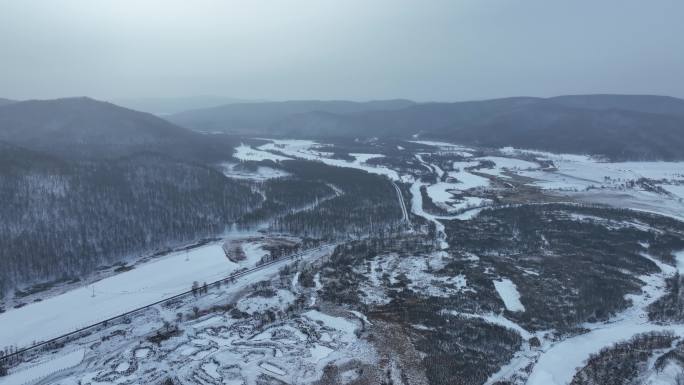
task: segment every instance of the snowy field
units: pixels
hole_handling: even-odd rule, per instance
[[[289,175],[287,172],[269,167],[262,166],[258,166],[255,171],[250,171],[239,168],[239,164],[231,163],[224,163],[220,165],[223,172],[227,177],[234,179],[238,179],[258,181],[264,181],[270,179],[285,177]]]
[[[501,152],[512,155],[529,154],[541,159],[553,161],[557,171],[520,169],[515,171],[519,175],[535,179],[533,184],[545,190],[561,193],[587,202],[605,204],[617,207],[653,212],[680,220],[684,220],[684,162],[604,162],[585,155],[561,154],[505,148]],[[649,191],[634,183],[642,178],[649,179],[648,183],[663,189],[668,193]]]
[[[464,157],[469,157],[473,155],[474,150],[470,148],[456,144],[446,142],[436,141],[415,140],[409,142],[413,143],[435,147],[439,151],[445,151],[457,155]]]
[[[585,201],[653,212],[684,220],[684,162],[603,162],[585,155],[561,154],[505,148],[499,151],[502,156],[492,156],[474,157],[476,150],[461,145],[435,141],[411,141],[415,143],[434,147],[436,153],[449,154],[466,157],[467,160],[453,162],[451,170],[445,170],[436,165],[424,161],[420,153],[414,156],[438,177],[447,176],[447,181],[425,185],[433,202],[450,213],[459,213],[465,210],[488,205],[492,203],[477,197],[467,195],[468,190],[486,188],[490,186],[490,180],[465,169],[486,161],[495,163],[492,168],[477,168],[475,172],[506,180],[511,173],[534,179],[532,184],[548,191],[566,194]],[[385,176],[395,181],[415,183],[414,175],[401,175],[395,170],[382,166],[368,165],[367,160],[384,156],[380,154],[349,154],[356,159],[352,161],[331,158],[333,154],[318,150],[323,144],[308,140],[276,140],[266,139],[270,142],[255,148],[243,144],[237,148],[234,157],[241,160],[271,160],[302,159],[319,161],[332,166],[353,168]],[[667,191],[668,195],[646,191],[638,187],[626,186],[627,182],[640,179],[645,178],[661,181],[656,185]],[[544,170],[536,162],[515,158],[532,155],[541,160],[552,160],[557,170]],[[413,213],[424,217],[434,222],[440,219],[463,219],[454,217],[429,215],[413,205]],[[263,170],[258,177],[270,178],[278,175],[269,170]],[[465,220],[478,213],[474,211]],[[453,194],[460,194],[460,198],[455,198]]]
[[[493,281],[496,290],[504,303],[505,307],[510,311],[515,312],[522,312],[526,310],[520,300],[520,295],[515,284],[510,280],[505,278],[501,278],[503,279]]]
[[[497,156],[486,156],[477,159],[482,160],[487,160],[495,163],[495,167],[492,169],[479,169],[478,172],[488,174],[500,178],[510,178],[504,172],[514,172],[529,170],[536,170],[541,167],[536,163],[520,159]]]
[[[398,284],[400,275],[408,280],[407,288],[416,294],[426,298],[433,297],[450,298],[466,291],[475,292],[472,288],[468,286],[465,275],[445,276],[436,275],[432,272],[441,269],[447,264],[448,253],[439,251],[427,255],[400,257],[396,254],[392,254],[377,256],[370,260],[368,266],[357,266],[355,270],[359,274],[365,275],[369,280],[361,284],[360,288],[363,302],[367,304],[388,304],[391,299],[389,293],[399,289],[384,286],[383,280],[388,278],[390,286]]]
[[[194,280],[200,283],[214,281],[225,277],[238,268],[252,266],[256,259],[248,246],[248,263],[236,264],[227,259],[219,242],[189,250],[174,253],[141,265],[136,265],[134,269],[106,278],[91,285],[70,291],[57,296],[0,314],[0,346],[17,346],[22,347],[58,336],[137,308],[172,296],[190,289]]]
[[[525,339],[531,338],[535,335],[526,330],[516,323],[508,319],[501,315],[488,313],[484,314],[475,314],[465,313],[453,311],[445,311],[446,313],[461,317],[468,318],[475,318],[483,320],[489,323],[507,328],[516,332]]]
[[[440,177],[446,173],[449,178],[449,182],[439,182],[430,184],[416,180],[411,183],[410,191],[412,196],[411,205],[411,212],[432,222],[435,226],[439,243],[442,250],[448,249],[449,245],[446,241],[445,227],[441,220],[470,220],[479,213],[482,207],[491,204],[489,200],[473,196],[463,196],[457,199],[453,194],[467,194],[468,189],[483,188],[489,186],[489,180],[465,170],[466,167],[471,167],[480,163],[476,160],[463,162],[453,162],[451,171],[444,171],[439,166],[426,162],[420,154],[416,154],[415,158],[436,175]],[[423,207],[423,198],[421,192],[423,186],[425,187],[429,197],[435,204],[453,215],[436,215],[426,212]],[[458,145],[459,149],[464,148]]]
[[[15,373],[11,373],[6,377],[0,377],[0,385],[25,385],[34,383],[44,378],[57,372],[69,369],[80,364],[84,357],[85,349],[79,349],[69,353],[65,354],[55,358],[50,357],[42,362],[35,364],[28,369]]]
[[[73,385],[88,383],[92,385],[126,383],[159,383],[159,381],[148,381],[149,377],[164,372],[172,372],[182,379],[181,383],[257,384],[257,378],[264,374],[292,383],[309,383],[319,377],[324,366],[332,360],[347,360],[359,358],[372,362],[374,356],[373,349],[353,333],[359,325],[352,321],[315,311],[286,322],[276,322],[264,330],[257,319],[232,318],[229,312],[210,313],[206,316],[183,323],[184,331],[171,341],[160,346],[147,341],[147,337],[163,326],[163,322],[174,319],[179,311],[190,313],[194,305],[205,308],[236,299],[238,307],[255,308],[282,312],[295,294],[286,289],[278,289],[277,300],[265,301],[263,297],[251,295],[249,289],[254,283],[277,279],[279,270],[294,261],[286,259],[236,279],[234,283],[210,290],[207,294],[181,302],[167,309],[162,307],[152,309],[132,318],[131,322],[113,325],[90,336],[70,343],[64,350],[52,353],[21,365],[11,371],[9,376],[0,379],[0,385],[23,385],[40,378],[50,384]],[[301,263],[308,263],[331,253],[335,245],[307,252],[300,257]],[[312,336],[321,336],[313,341]]]
[[[236,148],[233,157],[240,160],[247,161],[256,161],[269,160],[278,161],[290,159],[290,158],[257,149],[247,145],[242,144]]]
[[[307,140],[283,140],[265,139],[271,142],[255,148],[243,145],[237,148],[234,157],[241,160],[251,160],[255,161],[266,160],[270,160],[277,161],[289,159],[299,159],[319,161],[331,166],[349,168],[353,168],[366,171],[370,173],[386,176],[393,180],[399,180],[399,174],[395,171],[386,167],[370,165],[366,163],[369,159],[385,156],[381,154],[364,154],[354,153],[349,155],[355,158],[353,161],[332,158],[332,153],[323,152],[316,150],[322,145],[316,142]],[[286,156],[278,155],[278,153],[287,155]]]

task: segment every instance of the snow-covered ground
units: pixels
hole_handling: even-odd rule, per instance
[[[684,184],[678,185],[669,185],[663,184],[665,185],[660,185],[671,194],[675,196],[678,199],[684,199]]]
[[[263,312],[269,309],[277,309],[282,310],[294,302],[295,298],[291,291],[278,289],[273,297],[268,297],[255,296],[251,297],[245,297],[238,302],[236,307],[240,310],[251,315],[257,312]]]
[[[491,200],[471,195],[473,193],[468,190],[488,187],[491,183],[488,179],[465,170],[466,168],[476,166],[480,164],[479,158],[474,158],[473,160],[453,162],[451,171],[445,171],[435,164],[429,163],[424,160],[421,154],[415,154],[416,159],[433,172],[438,178],[438,182],[433,184],[425,184],[427,193],[433,203],[448,213],[461,213],[467,210],[474,210],[486,206],[491,205]],[[462,216],[433,216],[434,218],[467,220],[472,218],[473,215],[477,215],[478,211],[473,211],[470,215]],[[440,180],[445,174],[448,180],[444,182]]]
[[[670,330],[679,336],[684,336],[684,325],[658,325],[648,321],[647,307],[665,294],[665,279],[675,273],[676,268],[665,264],[646,254],[642,255],[656,264],[662,270],[658,273],[639,277],[645,284],[640,295],[627,295],[634,305],[607,322],[595,324],[585,324],[584,327],[591,330],[590,332],[566,339],[553,344],[542,352],[527,381],[527,385],[565,385],[569,383],[577,371],[591,354],[597,353],[603,348],[628,339],[637,334],[646,332]],[[677,253],[677,265],[684,264],[684,254]]]
[[[190,289],[193,282],[210,282],[225,277],[240,266],[226,259],[220,244],[215,243],[189,250],[173,253],[141,265],[136,265],[134,269],[104,279],[86,287],[79,288],[42,301],[32,303],[18,309],[11,309],[0,315],[0,346],[26,346],[36,342],[46,340],[160,300]]]
[[[436,215],[426,212],[423,208],[423,200],[421,192],[421,186],[429,186],[429,184],[417,181],[414,181],[410,188],[410,192],[412,196],[411,203],[411,212],[416,215],[422,217],[431,222],[435,225],[439,246],[442,250],[450,248],[446,238],[445,227],[440,220],[469,220],[476,216],[482,210],[479,208],[473,208],[469,209],[468,206],[464,206],[465,211],[459,214],[453,215]]]
[[[448,143],[419,141],[415,143],[433,146],[440,155],[449,153],[466,158],[449,165],[424,162],[427,156],[415,155],[440,180],[436,183],[427,183],[406,172],[368,164],[368,160],[384,156],[376,153],[352,153],[353,161],[335,159],[332,153],[322,152],[320,143],[298,140],[271,140],[257,148],[241,144],[236,150],[235,157],[244,161],[302,159],[319,161],[332,166],[353,168],[389,177],[392,181],[411,183],[411,212],[435,224],[440,249],[447,249],[444,220],[469,220],[480,212],[479,208],[462,211],[469,208],[490,205],[491,201],[477,196],[479,192],[499,185],[482,175],[508,180],[512,174],[533,178],[539,188],[597,202],[599,196],[615,205],[684,216],[684,205],[679,201],[684,195],[684,163],[649,162],[603,163],[585,156],[535,153],[541,159],[553,160],[558,171],[543,171],[538,163],[511,157],[521,154],[518,150],[504,149],[501,156],[476,157],[474,149]],[[258,375],[265,374],[289,383],[306,383],[318,378],[325,364],[333,360],[362,356],[372,361],[372,349],[354,335],[361,321],[369,322],[362,313],[352,312],[358,319],[350,319],[316,310],[308,310],[293,321],[278,323],[266,330],[259,330],[247,320],[233,319],[227,314],[200,319],[174,349],[167,352],[164,360],[185,363],[181,371],[222,383],[254,383]],[[189,289],[193,281],[208,282],[224,277],[236,269],[253,266],[268,253],[260,241],[251,240],[240,245],[247,258],[239,263],[229,262],[218,243],[156,259],[86,287],[0,314],[0,347],[10,345],[23,346],[65,333]],[[591,332],[559,341],[544,338],[543,333],[531,333],[502,315],[451,313],[463,317],[476,318],[514,330],[526,340],[536,336],[542,340],[542,347],[535,351],[525,340],[520,353],[489,380],[505,380],[535,362],[527,384],[566,384],[590,355],[609,345],[629,338],[637,333],[656,330],[671,330],[684,337],[684,325],[663,326],[648,323],[645,308],[665,292],[664,279],[676,270],[644,254],[661,268],[660,273],[639,277],[645,284],[642,294],[629,296],[634,305],[606,323],[582,325]],[[391,299],[383,280],[398,283],[399,273],[408,278],[407,288],[424,297],[451,297],[470,289],[464,275],[440,276],[434,274],[444,263],[447,253],[443,251],[421,256],[382,255],[370,260],[368,266],[356,266],[359,273],[368,274],[368,282],[361,285],[365,304],[383,304]],[[226,293],[234,295],[243,289],[243,296],[235,302],[237,309],[249,314],[266,311],[281,312],[294,302],[298,295],[308,296],[303,307],[324,306],[316,295],[322,288],[320,273],[314,276],[315,289],[298,287],[298,272],[272,295],[244,295],[252,283],[277,275],[280,265],[274,265],[255,275],[239,280],[219,297],[210,295],[200,301],[223,303]],[[99,381],[101,372],[88,373],[82,379],[97,384],[134,381],[126,374],[149,359],[159,361],[161,352],[146,346],[130,349],[128,360],[109,364],[123,381]],[[515,284],[505,277],[492,281],[507,310],[514,312],[525,311]],[[256,180],[285,176],[281,171],[261,166],[255,172],[245,172],[229,164],[225,172],[228,177]],[[660,194],[623,185],[641,177],[669,180],[658,184],[670,193]],[[434,215],[423,210],[422,185],[434,203],[453,215]],[[494,168],[467,169],[484,161],[494,162]],[[683,251],[676,254],[679,269],[684,271]],[[658,384],[664,380],[654,374],[651,383]],[[144,331],[144,319],[134,327]],[[168,316],[163,309],[155,310],[161,313],[160,319]],[[609,225],[631,226],[639,224],[622,223]],[[310,335],[320,336],[313,342]]]
[[[85,353],[85,349],[79,349],[70,353],[62,355],[56,358],[49,358],[42,362],[33,365],[29,368],[18,372],[11,372],[7,377],[0,377],[0,385],[26,385],[34,383],[53,374],[73,367],[79,364],[83,359]]]
[[[224,163],[220,165],[223,172],[227,177],[235,179],[241,179],[259,181],[264,181],[270,179],[285,177],[289,175],[287,172],[269,167],[262,166],[258,166],[255,171],[248,171],[240,168],[239,164],[231,163]]]
[[[532,338],[534,335],[516,323],[504,317],[505,316],[490,313],[482,314],[475,314],[465,313],[454,311],[445,311],[448,313],[456,316],[468,318],[474,318],[481,319],[489,323],[507,328],[516,332],[523,338],[526,339]]]
[[[318,293],[323,287],[320,277],[320,272],[315,274],[313,281],[314,281],[314,290],[312,290],[312,292],[309,303],[309,306],[313,306],[316,304],[317,300]]]
[[[332,329],[337,330],[342,332],[344,337],[343,338],[349,341],[354,339],[354,332],[357,328],[356,324],[344,318],[340,317],[331,316],[316,310],[310,310],[302,315],[314,321],[320,321],[326,326]]]
[[[496,290],[504,303],[505,307],[510,311],[517,312],[521,312],[526,310],[520,300],[520,295],[515,284],[511,280],[506,278],[501,278],[503,279],[493,281]]]
[[[449,245],[446,240],[445,226],[439,221],[437,216],[425,212],[423,208],[423,200],[421,191],[421,187],[428,184],[417,181],[411,185],[410,192],[412,196],[411,203],[411,212],[432,222],[435,226],[439,245],[442,250],[449,248]]]
[[[245,260],[240,262],[241,265],[245,267],[250,267],[254,266],[264,258],[270,255],[270,252],[264,248],[265,243],[258,241],[251,241],[249,242],[245,242],[241,244],[241,248],[245,255]]]
[[[427,186],[427,192],[433,202],[442,209],[448,212],[461,212],[464,210],[476,207],[481,207],[491,203],[490,200],[478,197],[468,196],[457,198],[453,194],[461,192],[462,185],[458,183],[439,182],[434,184]]]
[[[501,152],[508,154],[531,154],[542,160],[552,160],[557,170],[533,170],[517,169],[514,173],[537,180],[533,184],[545,190],[556,192],[589,202],[605,204],[617,207],[648,211],[675,218],[684,221],[684,162],[605,162],[583,155],[561,154],[505,148]],[[641,178],[646,178],[654,181],[653,185],[665,189],[669,194],[647,191],[634,182]]]
[[[462,193],[474,188],[489,186],[489,180],[466,171],[464,168],[479,164],[478,161],[454,162],[453,167],[454,171],[446,172],[449,177],[457,179],[453,182],[439,182],[432,184],[414,180],[410,188],[411,196],[411,212],[426,219],[435,225],[439,245],[442,250],[449,248],[446,238],[445,228],[440,220],[470,220],[480,212],[480,207],[491,204],[490,200],[472,196],[466,196],[456,199],[452,193]],[[460,214],[450,215],[436,215],[426,212],[423,208],[423,198],[420,191],[424,185],[428,194],[433,202],[448,212],[457,212]],[[427,163],[420,154],[415,154],[416,159],[438,176],[443,175],[444,171],[436,165]]]
[[[195,281],[201,283],[210,282],[227,277],[232,272],[239,268],[252,267],[268,253],[260,241],[242,243],[242,247],[247,258],[239,263],[232,263],[225,255],[220,242],[213,243],[186,251],[176,252],[143,264],[135,265],[134,269],[103,279],[88,286],[79,288],[17,309],[10,309],[0,315],[0,346],[16,346],[23,347],[67,333],[171,296],[189,290]]]
[[[460,171],[452,171],[448,172],[448,176],[457,180],[453,183],[458,190],[463,191],[480,187],[487,187],[489,184],[489,180],[461,169]]]
[[[402,216],[404,221],[410,223],[410,218],[407,210],[402,191],[401,190],[397,184],[393,181],[392,180],[392,184],[397,194],[397,198],[402,211]]]
[[[400,257],[396,254],[379,255],[369,261],[370,270],[365,266],[356,267],[357,273],[366,275],[369,281],[361,283],[362,301],[367,304],[387,304],[391,299],[388,293],[396,289],[388,287],[398,283],[400,274],[408,279],[407,288],[420,296],[428,298],[433,297],[449,298],[474,289],[470,288],[464,275],[447,276],[435,274],[437,270],[442,269],[447,263],[449,254],[443,251],[439,251],[425,255],[405,257]],[[384,283],[384,278],[389,279],[389,286]]]
[[[684,374],[681,366],[674,363],[670,362],[661,370],[658,370],[652,367],[651,369],[645,378],[642,379],[642,383],[645,385],[676,385],[681,383],[680,381],[684,378]]]
[[[506,171],[513,172],[538,169],[541,167],[536,163],[515,158],[511,158],[498,156],[486,156],[478,158],[480,160],[487,160],[495,163],[495,167],[491,169],[485,168],[478,169],[478,172],[487,174],[501,178],[509,178],[505,173]]]
[[[261,152],[272,153],[268,151],[283,153],[289,157],[323,162],[324,163],[331,166],[353,168],[380,175],[384,175],[393,180],[400,180],[399,175],[396,171],[386,167],[367,164],[366,162],[370,159],[385,156],[381,154],[364,154],[354,153],[349,155],[355,158],[353,161],[331,158],[333,154],[319,151],[316,149],[322,146],[316,142],[307,140],[281,140],[267,139],[272,142],[259,146],[257,151]]]
[[[159,383],[159,379],[149,382],[149,376],[170,373],[181,378],[182,383],[212,383],[209,378],[218,383],[254,385],[263,373],[289,382],[306,384],[319,378],[325,365],[332,360],[350,360],[358,357],[366,362],[373,362],[374,352],[371,346],[356,337],[354,330],[359,326],[352,321],[318,312],[268,324],[264,328],[258,318],[232,318],[230,312],[217,311],[195,320],[191,318],[180,323],[183,332],[160,345],[152,344],[146,340],[166,321],[173,320],[179,312],[190,314],[194,305],[204,309],[217,305],[224,305],[234,297],[239,307],[246,305],[250,310],[257,305],[263,310],[281,311],[294,297],[290,290],[278,288],[275,298],[282,299],[268,304],[247,290],[256,282],[278,280],[280,269],[294,261],[285,259],[241,277],[229,285],[211,289],[206,295],[186,299],[168,308],[155,307],[131,319],[130,323],[117,324],[95,332],[91,336],[74,341],[64,349],[67,353],[58,350],[12,369],[12,376],[4,378],[22,379],[22,382],[0,382],[0,384],[23,384],[23,379],[41,374],[35,370],[49,360],[48,372],[58,374],[49,383],[65,385],[88,383],[95,385],[134,383]],[[326,246],[318,250],[309,251],[300,257],[302,263],[309,263],[331,253],[335,246]],[[319,325],[316,320],[331,321],[329,325]],[[71,354],[75,348],[80,352],[78,357]]]
[[[414,140],[409,142],[419,144],[435,147],[440,151],[447,152],[464,157],[468,157],[472,156],[473,150],[470,148],[456,144],[446,142],[436,141]]]
[[[684,219],[684,204],[680,201],[684,196],[684,162],[635,162],[617,163],[601,162],[586,156],[534,152],[539,160],[552,160],[558,170],[542,170],[539,163],[515,158],[523,153],[514,149],[502,149],[503,156],[474,157],[475,150],[450,143],[419,141],[413,142],[435,147],[437,153],[448,152],[468,159],[453,163],[451,169],[444,170],[439,165],[426,162],[420,153],[415,157],[438,178],[447,177],[445,181],[429,184],[408,175],[400,176],[396,171],[367,165],[364,162],[379,154],[350,154],[356,158],[352,162],[330,158],[330,154],[316,152],[316,143],[303,141],[274,141],[258,148],[263,151],[277,151],[289,157],[317,160],[333,166],[352,167],[388,176],[392,179],[411,183],[411,212],[434,223],[441,249],[448,248],[443,220],[468,219],[477,214],[480,210],[471,210],[459,215],[434,215],[424,211],[420,187],[425,186],[432,201],[448,212],[459,212],[465,208],[475,206],[485,206],[492,203],[476,196],[468,196],[468,190],[487,189],[491,183],[482,173],[505,180],[514,174],[534,179],[533,184],[545,190],[567,194],[578,199],[655,212]],[[606,323],[584,325],[591,332],[561,341],[546,340],[541,333],[532,334],[501,315],[489,314],[458,314],[465,317],[475,317],[516,331],[526,340],[536,335],[542,340],[542,349],[532,351],[525,340],[523,351],[489,380],[505,379],[515,373],[520,373],[529,363],[537,361],[526,383],[550,385],[569,383],[576,371],[592,353],[642,332],[658,330],[672,330],[684,337],[684,325],[663,326],[648,323],[645,308],[664,293],[664,279],[675,272],[673,268],[645,255],[661,268],[661,273],[640,277],[645,284],[642,294],[630,296],[633,306]],[[447,282],[435,277],[424,268],[422,259],[408,258],[399,263],[386,256],[372,261],[368,285],[362,287],[367,303],[385,303],[389,299],[386,292],[379,290],[382,272],[403,272],[411,280],[410,289],[427,296],[453,295],[460,290],[467,290],[467,282],[456,277]],[[513,281],[504,278],[492,281],[507,309],[516,312],[526,311]],[[666,180],[656,183],[670,194],[655,193],[627,184],[640,178]],[[478,165],[482,161],[494,162],[494,168],[478,168],[472,172],[465,169]],[[684,252],[677,253],[677,261],[684,266]],[[650,378],[653,384],[662,383],[663,376]],[[392,273],[389,280],[397,278]]]
[[[269,160],[278,161],[290,159],[290,158],[275,154],[270,152],[257,149],[247,145],[242,144],[236,148],[233,157],[240,160],[247,161],[256,161]]]
[[[676,267],[680,274],[684,273],[684,250],[680,250],[682,251],[675,252],[674,254],[677,265]]]

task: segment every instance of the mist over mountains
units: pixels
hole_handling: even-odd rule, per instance
[[[162,117],[87,98],[71,98],[14,102],[6,99],[0,100],[0,140],[25,148],[71,158],[98,158],[124,156],[137,153],[148,152],[195,161],[210,162],[225,158],[240,136],[321,139],[381,137],[407,139],[415,138],[447,140],[484,147],[510,146],[547,151],[599,155],[615,160],[661,159],[665,160],[684,159],[684,100],[670,97],[642,95],[574,95],[549,98],[519,97],[479,101],[448,103],[418,103],[406,100],[391,100],[366,102],[332,101],[245,102],[187,111]]]
[[[342,101],[321,101],[315,100],[303,101],[265,102],[230,104],[208,108],[186,111],[166,117],[171,121],[183,126],[201,131],[212,132],[220,131],[246,135],[259,134],[265,134],[288,135],[280,130],[283,123],[299,117],[308,118],[314,120],[314,115],[322,113],[328,113],[334,116],[343,116],[375,111],[380,112],[398,110],[417,104],[411,101],[398,99],[394,100],[362,102]]]
[[[215,106],[237,103],[241,103],[252,102],[249,100],[227,97],[213,96],[199,96],[195,97],[163,97],[129,98],[116,98],[109,100],[111,103],[136,110],[162,116],[178,113],[188,110],[205,108]]]
[[[448,103],[413,103],[406,101],[396,101],[361,103],[337,102],[278,102],[230,105],[191,111],[169,116],[170,121],[195,130],[269,136],[305,138],[394,137],[407,138],[416,137],[459,141],[467,144],[491,147],[510,146],[551,151],[603,155],[617,160],[638,159],[683,159],[681,147],[684,143],[684,100],[670,97],[642,95],[575,95],[549,98],[518,97],[479,101]]]

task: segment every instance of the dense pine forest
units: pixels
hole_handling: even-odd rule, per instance
[[[0,257],[4,267],[0,272],[0,297],[10,294],[13,289],[25,290],[30,284],[77,279],[102,267],[204,238],[219,235],[235,224],[242,229],[253,229],[271,218],[273,230],[307,237],[342,238],[388,233],[401,228],[401,211],[395,189],[386,178],[357,170],[333,167],[316,162],[292,161],[267,165],[284,169],[290,175],[261,182],[227,178],[214,167],[152,153],[137,154],[114,159],[68,159],[3,143],[0,177],[0,199],[8,204],[0,206]]]
[[[353,169],[328,166],[322,163],[302,161],[287,161],[282,165],[287,171],[304,179],[315,180],[334,186],[342,192],[339,196],[321,203],[316,210],[307,210],[289,214],[277,220],[273,227],[277,230],[290,232],[304,236],[323,237],[359,237],[370,234],[379,234],[401,226],[401,210],[396,192],[390,182],[384,177]]]
[[[124,258],[223,232],[227,226],[260,204],[262,198],[244,183],[229,179],[210,167],[176,161],[159,155],[137,155],[112,161],[70,162],[6,145],[1,153],[3,167],[0,171],[0,200],[5,203],[0,206],[0,256],[4,266],[0,271],[0,290],[4,291],[18,284],[23,283],[77,276],[92,271],[99,266],[116,262]]]

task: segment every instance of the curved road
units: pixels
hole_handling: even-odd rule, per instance
[[[391,181],[391,182],[395,189],[396,190],[400,205],[402,211],[403,219],[406,222],[410,224],[410,221],[408,213],[403,196],[401,190],[397,184],[393,181]]]

